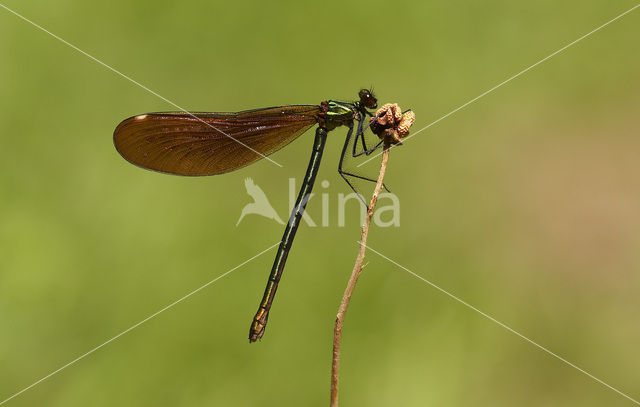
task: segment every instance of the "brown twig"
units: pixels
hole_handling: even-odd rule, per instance
[[[415,121],[415,114],[409,110],[403,114],[397,104],[385,104],[376,112],[375,116],[371,118],[370,125],[372,132],[380,137],[384,142],[382,158],[378,179],[369,205],[366,219],[362,229],[359,250],[354,267],[346,288],[336,317],[334,329],[331,386],[331,407],[338,407],[338,392],[340,357],[342,333],[346,312],[357,281],[364,267],[363,263],[365,255],[368,232],[376,203],[384,185],[383,182],[388,162],[390,145],[401,143],[402,138],[408,135],[409,129]]]
[[[345,291],[336,317],[334,329],[332,369],[331,382],[331,407],[338,407],[338,383],[342,334],[343,325],[346,312],[353,292],[358,279],[363,269],[363,263],[365,256],[367,238],[370,225],[377,199],[383,187],[383,182],[386,170],[389,154],[389,149],[390,145],[389,141],[385,141],[380,170],[376,186],[371,199],[366,219],[361,232],[360,246],[356,261]]]

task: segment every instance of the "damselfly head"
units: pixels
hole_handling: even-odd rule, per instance
[[[377,108],[377,100],[371,91],[367,89],[361,89],[359,92],[360,101],[362,105],[369,109],[373,109]]]

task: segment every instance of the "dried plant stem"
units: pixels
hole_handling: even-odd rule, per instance
[[[347,309],[353,292],[358,279],[363,269],[363,263],[365,256],[366,245],[368,233],[375,206],[379,195],[383,187],[383,182],[386,170],[389,154],[389,142],[385,142],[379,174],[375,189],[370,202],[366,219],[362,229],[359,249],[355,264],[353,269],[345,291],[336,317],[334,329],[332,369],[331,382],[331,407],[338,407],[338,389],[339,375],[340,355],[343,325]]]

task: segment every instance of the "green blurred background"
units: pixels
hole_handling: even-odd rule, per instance
[[[401,227],[371,229],[370,246],[638,400],[640,396],[640,77],[640,9],[627,16],[413,138],[391,154],[388,181],[401,201]],[[264,189],[282,218],[286,218],[289,178],[303,175],[312,141],[311,132],[273,156],[283,169],[265,160],[223,177],[183,178],[144,171],[125,162],[112,147],[112,131],[121,120],[134,114],[175,108],[0,8],[0,396],[2,400],[278,241],[283,227],[254,214],[235,227],[242,207],[250,201],[243,184],[248,176]],[[29,2],[6,0],[4,4],[183,107],[200,111],[230,111],[284,104],[354,99],[359,88],[373,85],[380,102],[396,102],[417,112],[414,132],[636,4],[632,1],[509,1],[225,2],[193,1]],[[327,406],[333,320],[356,254],[359,229],[355,202],[345,228],[336,226],[337,193],[350,191],[335,172],[345,130],[331,132],[319,178],[329,181],[330,228],[301,226],[262,343],[248,345],[247,331],[267,278],[274,251],[265,254],[6,404],[13,406]],[[347,317],[342,356],[341,404],[345,406],[627,406],[633,403],[370,252]],[[310,202],[309,215],[319,220],[322,207],[319,200]]]

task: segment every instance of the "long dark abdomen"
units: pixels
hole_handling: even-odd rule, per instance
[[[298,227],[311,193],[319,167],[327,136],[327,129],[318,126],[316,133],[311,156],[307,171],[294,207],[288,222],[275,258],[263,297],[258,310],[251,325],[249,336],[250,343],[262,337],[265,330],[270,309],[292,244]]]

